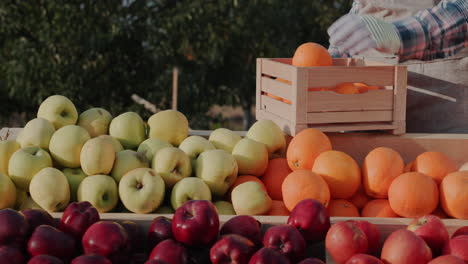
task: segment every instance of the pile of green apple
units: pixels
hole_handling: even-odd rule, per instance
[[[36,118],[29,121],[14,140],[0,141],[0,208],[15,208],[21,210],[29,208],[40,208],[50,211],[63,211],[71,201],[89,201],[100,213],[128,211],[136,213],[172,213],[188,200],[212,200],[220,214],[265,214],[271,206],[271,199],[259,183],[251,182],[238,185],[229,198],[227,192],[240,174],[261,176],[266,170],[269,159],[284,154],[286,143],[284,133],[274,122],[267,120],[257,121],[249,130],[244,138],[229,129],[221,128],[214,130],[209,137],[189,136],[189,122],[183,114],[174,110],[164,110],[153,115],[145,122],[136,112],[126,112],[114,117],[103,108],[91,108],[79,114],[72,101],[62,95],[53,95],[44,100],[39,107]]]

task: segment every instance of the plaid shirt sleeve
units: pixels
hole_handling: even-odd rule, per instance
[[[453,0],[449,1],[445,0],[433,8],[424,10],[419,12],[413,16],[405,19],[393,22],[399,33],[402,43],[402,47],[399,52],[400,60],[416,59],[421,60],[430,60],[447,57],[453,55],[465,47],[468,47],[468,0]]]

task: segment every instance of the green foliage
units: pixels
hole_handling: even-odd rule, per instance
[[[301,0],[290,1],[270,0],[207,0],[179,1],[174,0],[98,1],[94,0],[48,1],[0,1],[0,103],[2,110],[0,125],[14,112],[25,112],[28,119],[33,117],[39,104],[49,95],[62,94],[74,101],[80,112],[94,106],[104,107],[115,115],[127,111],[137,111],[146,119],[152,114],[131,99],[131,94],[136,94],[155,104],[160,109],[170,108],[171,97],[172,69],[175,65],[180,69],[179,84],[179,110],[187,115],[193,128],[208,129],[213,120],[205,115],[213,104],[241,105],[244,110],[250,109],[255,102],[255,60],[259,57],[291,57],[296,47],[304,42],[311,41],[327,45],[326,27],[349,9],[351,1]]]

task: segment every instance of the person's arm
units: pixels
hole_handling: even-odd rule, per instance
[[[393,22],[400,37],[402,45],[399,52],[400,60],[418,59],[419,60],[430,60],[448,57],[455,54],[465,47],[468,47],[468,0],[457,0],[453,1],[443,1],[433,8],[421,11],[411,17]]]

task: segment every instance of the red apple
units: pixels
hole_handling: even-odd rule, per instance
[[[46,211],[42,209],[26,209],[21,211],[25,217],[28,223],[29,227],[29,232],[27,233],[32,234],[36,227],[37,227],[41,225],[45,225],[56,226],[55,223],[56,225],[55,219]]]
[[[249,264],[289,264],[291,263],[287,257],[276,250],[271,248],[268,248],[264,247],[257,251],[252,257],[248,263]]]
[[[112,262],[110,260],[103,256],[97,255],[81,255],[72,260],[71,264],[112,264]]]
[[[20,212],[8,208],[0,210],[0,245],[10,245],[20,247],[22,247],[27,240],[28,232],[28,223],[24,215]]]
[[[54,227],[47,225],[40,225],[35,229],[30,238],[27,244],[27,250],[31,256],[46,255],[54,256],[61,259],[65,261],[72,259],[75,255],[76,250],[76,246],[74,238],[69,235]]]
[[[323,241],[330,227],[330,218],[328,212],[324,206],[318,201],[313,199],[305,199],[298,203],[291,212],[287,221],[287,224],[291,225],[297,228],[302,234],[307,242],[311,242],[312,243],[316,242]]]
[[[82,240],[82,244],[85,254],[98,254],[106,257],[114,263],[125,263],[128,253],[129,246],[128,245],[128,235],[123,227],[119,223],[108,221],[100,221],[91,225],[84,234]]]
[[[144,263],[145,264],[171,264],[167,262],[162,260],[157,260],[151,259],[153,260],[149,260]]]
[[[307,258],[298,263],[299,264],[325,264],[322,260],[315,258]]]
[[[169,218],[162,216],[161,216],[154,218],[150,225],[147,236],[148,240],[148,247],[151,249],[155,247],[158,243],[164,240],[172,238],[173,240],[172,226],[172,222]]]
[[[434,256],[439,256],[444,246],[449,240],[449,235],[447,230],[444,224],[440,218],[434,215],[426,215],[411,221],[407,228],[409,230],[413,232],[424,240],[431,249]]]
[[[237,234],[242,236],[252,241],[255,245],[260,246],[262,241],[261,242],[262,237],[261,232],[261,223],[253,217],[248,215],[239,215],[233,217],[227,221],[223,224],[220,231],[220,235]]]
[[[74,202],[68,205],[63,214],[59,225],[59,229],[71,235],[79,241],[80,241],[83,235],[90,226],[100,220],[99,214],[96,208],[94,208],[87,200],[82,202]]]
[[[353,256],[345,263],[348,264],[384,264],[381,260],[373,256],[366,254],[357,254]]]
[[[465,262],[461,259],[460,258],[453,255],[445,255],[435,258],[429,262],[427,263],[430,264],[465,264]]]
[[[22,264],[26,261],[22,253],[19,249],[15,247],[5,246],[1,246],[0,249],[0,263],[18,264]]]
[[[176,240],[183,243],[191,246],[202,247],[210,245],[217,239],[219,228],[219,218],[216,207],[209,201],[205,200],[190,200],[177,209],[174,214],[172,221],[172,231]]]
[[[272,248],[278,251],[283,254],[287,257],[294,263],[304,258],[306,243],[303,237],[299,231],[294,227],[290,225],[282,224],[284,225],[277,225],[269,228],[265,233],[263,239],[263,243],[264,247]]]
[[[467,263],[468,263],[468,235],[459,235],[449,240],[448,242],[443,249],[442,255],[453,255],[461,259]]]
[[[405,229],[401,229],[394,232],[388,236],[383,245],[381,256],[382,261],[387,264],[425,264],[429,262],[432,258],[432,254],[431,250],[424,241],[424,240],[412,232]]]
[[[166,239],[158,244],[151,252],[149,259],[165,261],[172,264],[182,264],[189,263],[189,256],[187,248],[183,244],[172,239]]]
[[[342,221],[336,223],[332,225],[327,234],[325,241],[325,246],[328,251],[335,261],[335,262],[339,264],[344,263],[354,255],[361,253],[366,253],[368,249],[368,242],[367,237],[363,231],[353,222]]]
[[[368,242],[368,249],[366,253],[371,254],[375,254],[380,248],[380,233],[376,225],[373,224],[367,221],[361,221],[349,220],[347,221],[353,222],[363,231],[367,238]]]
[[[211,263],[215,264],[232,263],[248,263],[251,257],[255,252],[255,244],[251,241],[244,237],[236,234],[229,234],[224,236],[214,244],[211,248],[210,253],[210,257]]]
[[[126,230],[128,237],[129,241],[128,246],[129,244],[129,251],[131,252],[135,252],[141,249],[143,249],[145,242],[142,235],[142,232],[139,225],[132,221],[128,220],[125,220],[118,223]]]
[[[31,258],[27,263],[28,264],[64,264],[64,262],[60,259],[56,257],[48,255],[39,255]]]
[[[468,226],[463,226],[465,227],[462,227],[458,229],[452,234],[451,238],[453,238],[457,236],[464,235],[468,235]]]

